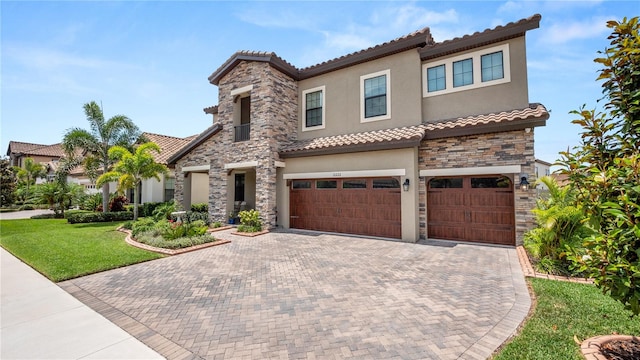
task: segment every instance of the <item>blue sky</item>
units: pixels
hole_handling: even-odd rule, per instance
[[[601,96],[601,85],[595,81],[599,67],[592,61],[607,45],[607,20],[640,15],[640,1],[392,1],[306,2],[136,1],[43,1],[37,2],[4,0],[0,2],[1,50],[0,145],[4,154],[10,140],[47,144],[59,143],[66,130],[73,127],[89,128],[82,109],[83,104],[93,100],[102,104],[106,116],[126,114],[144,131],[182,137],[199,133],[211,125],[211,117],[201,109],[217,104],[217,90],[206,78],[237,50],[272,51],[297,67],[305,67],[381,43],[429,26],[436,42],[501,25],[540,13],[542,17],[540,28],[527,32],[529,102],[542,102],[552,113],[546,127],[536,129],[536,157],[553,163],[560,152],[578,143],[580,128],[569,123],[575,117],[567,113],[585,103],[591,109]]]

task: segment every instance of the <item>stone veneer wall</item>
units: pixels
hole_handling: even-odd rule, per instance
[[[419,170],[435,169],[516,165],[521,165],[523,173],[528,174],[531,184],[535,180],[534,131],[532,130],[528,133],[523,130],[449,138],[426,140],[422,141],[419,150]],[[535,226],[534,216],[531,211],[535,206],[536,193],[532,189],[526,192],[519,189],[519,174],[514,174],[514,193],[516,245],[522,245],[524,233]],[[427,235],[426,203],[426,179],[421,177],[419,183],[419,233],[421,239],[426,239]]]
[[[219,81],[218,121],[224,129],[181,159],[176,167],[177,174],[181,174],[181,167],[211,164],[209,175],[209,201],[210,215],[213,220],[225,221],[227,214],[227,190],[228,170],[224,169],[224,164],[252,161],[256,161],[256,209],[260,212],[263,222],[268,229],[276,226],[276,168],[275,161],[280,161],[278,151],[281,143],[295,139],[297,131],[297,118],[298,94],[297,82],[263,62],[249,62],[243,61]],[[251,92],[251,132],[249,141],[233,142],[234,126],[233,118],[234,108],[232,90],[253,84]],[[176,200],[181,201],[184,195],[183,186],[184,176],[177,176],[175,188]]]

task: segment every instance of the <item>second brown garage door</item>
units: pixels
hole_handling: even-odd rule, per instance
[[[352,179],[326,179],[292,180],[290,194],[290,228],[363,235],[393,238],[401,238],[401,192],[399,178],[354,178]]]
[[[513,185],[509,178],[502,176],[474,176],[462,177],[434,178],[428,181],[427,208],[428,237],[433,238],[508,245],[515,245],[514,202]]]

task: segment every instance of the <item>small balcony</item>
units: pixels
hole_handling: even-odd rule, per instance
[[[243,124],[236,126],[234,126],[234,142],[246,141],[250,139],[250,123],[246,123],[248,124]]]

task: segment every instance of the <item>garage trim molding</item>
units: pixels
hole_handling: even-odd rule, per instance
[[[345,171],[314,172],[312,173],[292,173],[283,175],[283,179],[287,180],[292,179],[310,179],[333,178],[344,178],[367,177],[396,176],[405,176],[407,170],[403,169],[384,169],[380,170],[367,170]]]
[[[224,169],[235,169],[248,168],[257,167],[259,162],[255,161],[248,161],[246,162],[245,162],[228,163],[224,165]]]
[[[422,177],[445,176],[456,176],[479,175],[502,174],[506,174],[521,173],[521,165],[510,165],[506,166],[496,166],[478,167],[456,168],[448,168],[436,169],[420,170],[418,174]]]
[[[209,165],[200,165],[196,166],[186,166],[182,168],[182,172],[192,172],[209,171],[211,166]]]

